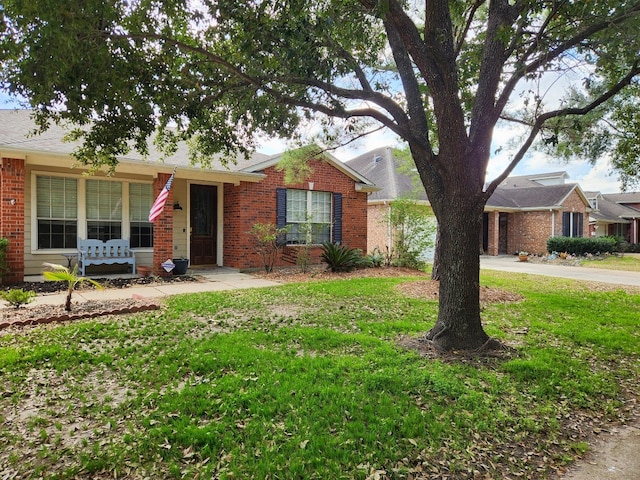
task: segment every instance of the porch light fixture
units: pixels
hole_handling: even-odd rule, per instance
[[[183,209],[179,202],[175,202],[177,203],[174,203],[173,208],[175,210],[183,210]]]

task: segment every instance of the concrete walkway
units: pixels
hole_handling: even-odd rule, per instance
[[[81,290],[73,292],[73,302],[80,302],[104,300],[115,300],[125,298],[147,298],[151,299],[165,297],[170,295],[252,288],[279,286],[277,282],[258,278],[227,268],[219,268],[214,270],[199,270],[189,271],[189,274],[204,277],[205,281],[193,282],[157,283],[159,284],[135,286],[127,288],[112,288],[101,290]],[[28,307],[40,305],[58,305],[63,304],[66,297],[66,293],[39,295]],[[33,278],[28,281],[37,280]]]
[[[626,285],[636,286],[640,286],[640,272],[635,272],[578,267],[545,264],[543,263],[520,262],[516,256],[481,256],[481,269],[495,270],[518,273],[523,273],[587,281]]]

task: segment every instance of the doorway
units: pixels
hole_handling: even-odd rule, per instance
[[[216,265],[217,239],[217,187],[205,185],[190,185],[190,261],[191,265]]]

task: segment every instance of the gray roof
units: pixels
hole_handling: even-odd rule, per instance
[[[31,117],[31,110],[18,110],[0,109],[0,149],[9,149],[27,152],[46,152],[52,154],[71,155],[81,142],[70,142],[64,141],[64,137],[70,132],[72,126],[51,124],[49,128],[41,134],[32,134],[36,127]],[[181,142],[175,154],[166,157],[151,143],[149,147],[149,155],[145,157],[133,150],[126,155],[118,158],[124,162],[145,162],[159,164],[163,163],[167,165],[192,166],[189,160],[189,150],[187,144]],[[206,170],[221,171],[247,171],[252,166],[263,162],[271,156],[257,152],[247,159],[240,157],[234,159],[217,156],[212,159],[211,167]],[[223,166],[223,160],[227,160],[227,166]]]
[[[376,201],[385,201],[394,200],[402,198],[415,198],[416,185],[410,176],[399,172],[399,164],[397,159],[393,155],[393,151],[391,147],[382,147],[370,151],[345,162],[347,166],[361,174],[376,185],[382,189],[380,191],[372,192],[368,198],[369,202]],[[427,201],[427,196],[422,187],[417,192],[417,200]]]
[[[496,207],[528,209],[557,207],[563,203],[566,198],[574,189],[578,188],[578,184],[540,185],[537,186],[516,188],[512,187],[507,188],[500,186],[488,200],[487,206]]]
[[[608,198],[608,195],[599,195],[597,203],[597,209],[590,213],[590,218],[599,222],[610,223],[630,223],[626,218],[640,218],[640,211],[618,204]]]
[[[631,203],[640,203],[640,192],[626,192],[628,193],[606,194],[602,195],[612,201],[620,204]]]
[[[500,184],[500,188],[512,188],[535,187],[542,185],[549,185],[548,181],[552,181],[554,185],[557,184],[564,184],[565,179],[570,178],[566,171],[560,171],[558,172],[554,172],[516,176],[509,176]]]

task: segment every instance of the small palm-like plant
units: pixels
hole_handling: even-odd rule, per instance
[[[333,272],[347,272],[352,270],[360,264],[361,260],[361,254],[360,250],[334,243],[327,242],[322,245],[322,253],[321,257],[323,262],[327,264],[329,269]]]
[[[67,295],[65,303],[65,311],[71,311],[71,300],[73,291],[77,285],[87,281],[91,283],[99,289],[103,288],[101,284],[90,278],[79,276],[77,270],[77,265],[71,270],[63,265],[48,263],[44,262],[44,266],[52,269],[43,271],[44,279],[50,281],[62,281],[67,283]]]

